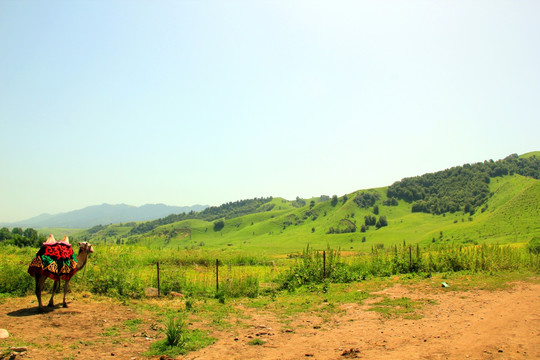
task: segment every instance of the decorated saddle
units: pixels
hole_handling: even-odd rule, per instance
[[[44,244],[41,247],[33,259],[28,269],[28,273],[32,276],[39,274],[46,276],[56,281],[63,280],[68,280],[77,272],[77,260],[68,238],[67,235],[62,241],[58,242],[53,237],[52,233]]]

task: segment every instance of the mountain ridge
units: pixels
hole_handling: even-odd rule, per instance
[[[127,222],[147,221],[156,219],[173,214],[193,211],[198,212],[208,208],[208,205],[176,206],[170,206],[162,203],[154,204],[145,204],[138,207],[131,205],[123,204],[112,204],[104,203],[100,205],[92,205],[80,209],[54,214],[43,213],[37,216],[24,220],[8,223],[2,223],[0,226],[13,227],[21,227],[42,228],[47,227],[70,228],[87,228],[98,225]]]

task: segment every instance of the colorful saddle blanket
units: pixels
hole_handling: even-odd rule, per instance
[[[53,244],[46,243],[42,246],[33,259],[28,269],[28,273],[32,276],[39,274],[46,276],[56,281],[61,280],[68,280],[77,272],[77,260],[71,245],[61,242],[57,242]]]

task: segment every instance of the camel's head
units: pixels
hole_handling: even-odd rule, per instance
[[[80,243],[79,244],[79,249],[80,253],[81,251],[89,253],[93,253],[94,251],[94,250],[91,244],[86,242],[82,242]]]

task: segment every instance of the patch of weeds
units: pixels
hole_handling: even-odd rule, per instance
[[[443,290],[447,291],[458,291],[481,290],[494,291],[501,290],[505,290],[512,287],[514,282],[521,281],[530,281],[535,282],[534,279],[538,279],[536,273],[527,271],[504,272],[486,272],[480,273],[464,272],[448,274],[444,274],[433,277],[432,287],[437,288],[441,288],[441,279],[450,284],[450,287]]]
[[[185,340],[185,323],[183,319],[179,318],[169,318],[166,324],[166,327],[164,331],[166,336],[165,344],[168,346],[177,347],[183,347]]]
[[[131,331],[129,332],[134,332],[138,330],[140,325],[143,322],[142,319],[130,319],[123,322],[123,324],[127,330]]]
[[[86,341],[80,340],[76,342],[78,343],[77,348],[78,346],[78,345],[82,345],[87,346],[94,345],[94,342],[90,341]]]
[[[180,318],[169,318],[163,331],[166,337],[164,340],[154,342],[151,346],[149,351],[145,353],[146,356],[165,355],[172,357],[185,354],[190,351],[198,350],[214,343],[215,338],[210,337],[204,332],[196,329],[192,330],[188,329],[184,319]]]
[[[218,299],[219,303],[221,304],[225,304],[225,293],[223,291],[219,291],[215,293],[215,298]]]
[[[229,328],[233,327],[232,326],[228,321],[226,321],[222,318],[212,319],[211,324],[212,326],[222,330]]]
[[[393,317],[401,317],[409,319],[417,319],[419,318],[415,311],[421,308],[422,304],[416,301],[412,301],[410,298],[404,297],[392,299],[386,297],[377,303],[376,302],[372,308],[368,309],[377,312],[388,318]]]
[[[261,339],[257,338],[255,338],[248,342],[248,345],[252,345],[257,346],[264,345],[265,343],[266,342]]]
[[[54,350],[59,352],[63,352],[64,350],[64,346],[61,344],[52,344],[48,343],[44,346],[47,348],[51,350]]]
[[[104,336],[115,337],[119,335],[119,332],[116,326],[111,326],[104,331],[102,335]]]

